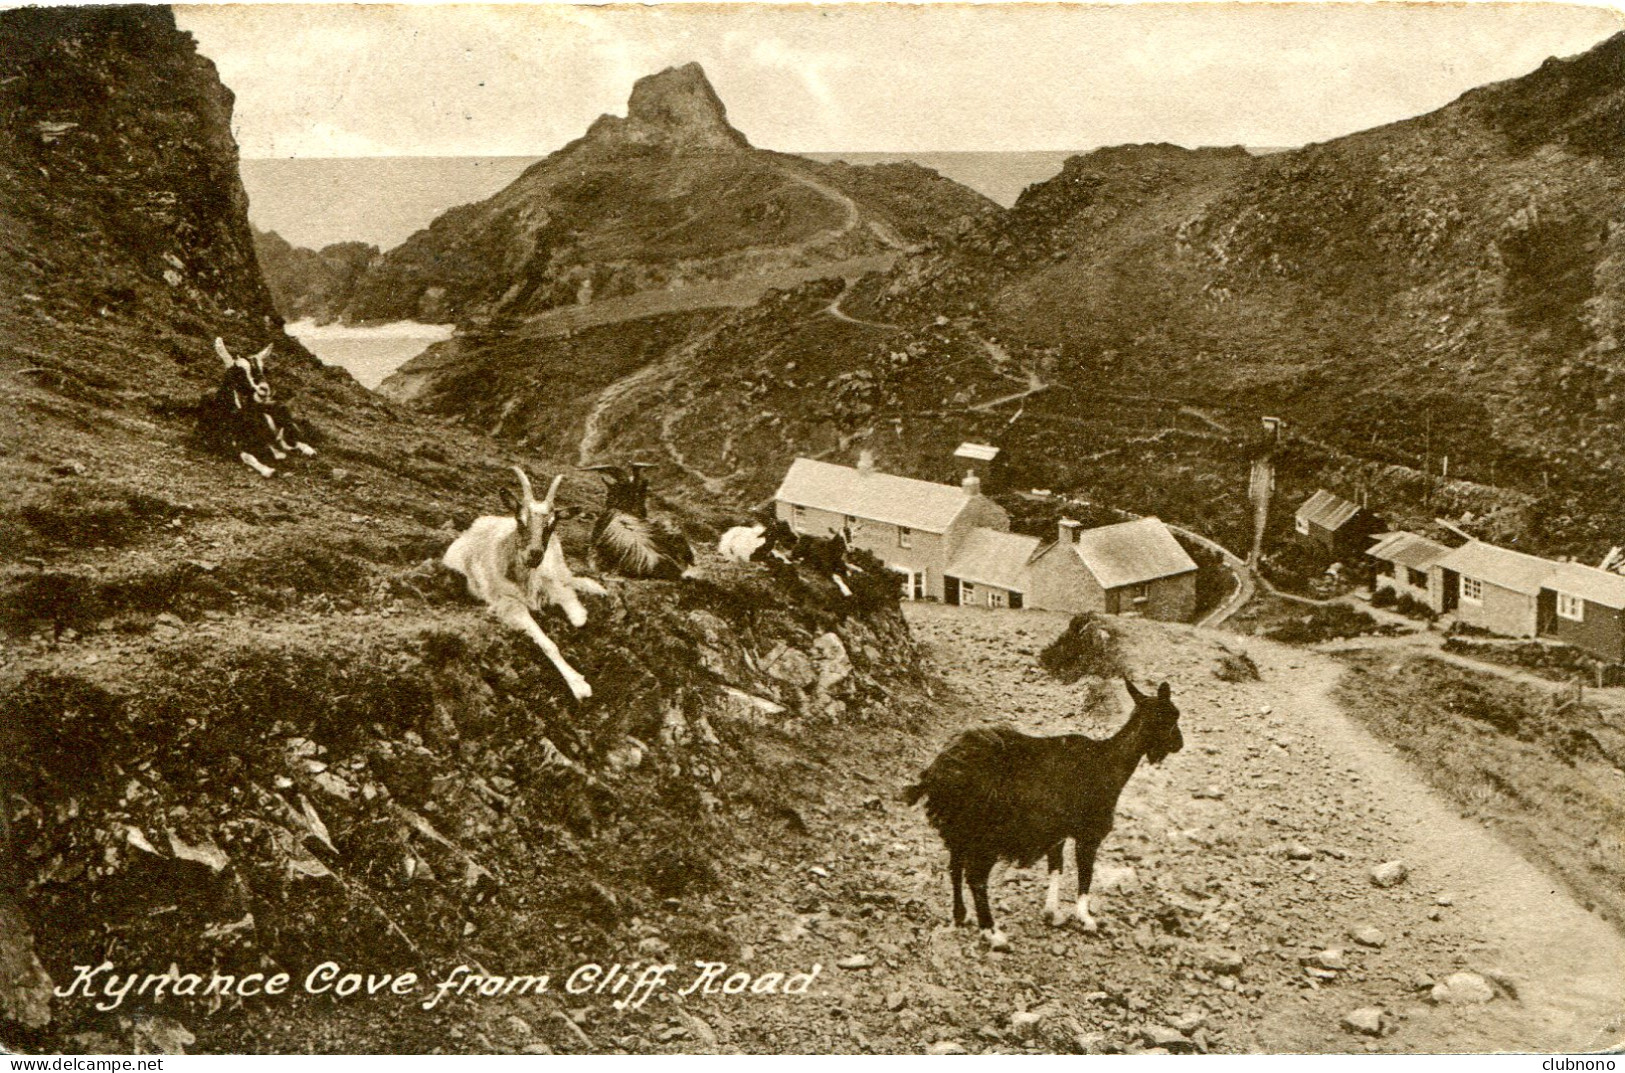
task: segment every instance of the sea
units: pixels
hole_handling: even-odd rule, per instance
[[[308,320],[287,323],[286,330],[323,362],[347,369],[357,381],[370,390],[376,389],[389,374],[433,344],[451,338],[453,326],[399,322],[377,326],[355,327],[340,325],[320,325]]]

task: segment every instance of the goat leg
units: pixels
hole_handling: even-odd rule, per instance
[[[1074,846],[1077,868],[1079,892],[1076,906],[1078,921],[1085,932],[1092,933],[1098,931],[1098,923],[1090,913],[1090,890],[1095,857],[1104,834],[1097,837],[1089,836],[1077,838]]]
[[[608,596],[608,591],[600,582],[591,578],[576,576],[572,576],[567,584],[578,593],[597,596]]]
[[[589,684],[564,658],[557,646],[536,623],[523,603],[515,597],[501,597],[491,605],[492,612],[502,622],[525,633],[537,644],[564,679],[571,692],[577,700],[584,700],[593,694]]]
[[[1048,886],[1045,905],[1045,918],[1050,925],[1057,927],[1065,926],[1070,916],[1060,906],[1060,894],[1063,877],[1065,840],[1064,839],[1048,851],[1047,857],[1048,871]]]
[[[963,896],[962,886],[964,874],[963,862],[957,852],[951,852],[949,867],[952,888],[953,910],[953,922],[956,928],[966,923],[967,914]]]
[[[989,877],[994,861],[983,858],[972,862],[969,868],[969,883],[977,915],[978,926],[982,936],[988,943],[991,950],[1003,952],[1011,949],[1007,936],[995,927],[991,910],[988,889]]]
[[[254,455],[247,451],[242,451],[239,455],[240,460],[252,468],[263,477],[270,478],[275,476],[275,470],[259,461]]]

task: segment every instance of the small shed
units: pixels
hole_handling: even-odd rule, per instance
[[[1372,537],[1386,527],[1378,515],[1351,501],[1320,488],[1299,507],[1295,514],[1295,527],[1299,536],[1316,545],[1335,560],[1344,560],[1363,554],[1370,545]]]
[[[960,472],[956,474],[956,480],[968,473],[973,474],[986,484],[994,464],[1000,453],[1000,448],[991,445],[968,442],[959,444],[953,456]]]
[[[1389,588],[1399,595],[1410,596],[1436,610],[1441,606],[1441,597],[1435,590],[1435,580],[1439,575],[1431,568],[1451,550],[1448,546],[1416,534],[1400,531],[1381,535],[1367,554],[1377,562],[1375,588]]]
[[[1190,621],[1195,611],[1197,566],[1161,521],[1152,517],[1086,530],[1069,520],[1061,521],[1057,541],[1039,552],[1031,564],[1033,606],[1076,613],[1087,610],[1117,614],[1133,613],[1165,621]]]
[[[1578,563],[1555,563],[1539,596],[1538,620],[1541,634],[1563,642],[1610,662],[1625,662],[1625,577]]]

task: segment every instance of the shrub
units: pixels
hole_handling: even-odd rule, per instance
[[[1341,603],[1316,606],[1308,613],[1268,631],[1266,636],[1273,640],[1290,644],[1310,644],[1380,632],[1381,627],[1371,615]]]
[[[1409,594],[1401,594],[1394,603],[1394,610],[1405,616],[1431,622],[1438,618],[1438,613],[1425,603]]]
[[[1371,606],[1379,608],[1390,608],[1395,606],[1399,597],[1394,589],[1386,587],[1378,587],[1373,592],[1370,600]]]
[[[1127,668],[1122,658],[1117,637],[1104,618],[1091,612],[1085,612],[1075,616],[1064,631],[1044,649],[1039,658],[1040,664],[1051,676],[1064,683],[1071,683],[1087,675],[1103,678],[1127,674]]]
[[[1216,677],[1225,682],[1259,681],[1261,676],[1256,664],[1245,651],[1231,651],[1226,649],[1220,657],[1214,671]]]

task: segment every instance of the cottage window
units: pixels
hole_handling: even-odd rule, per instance
[[[912,548],[912,532],[911,528],[899,526],[897,533],[897,542],[899,548],[908,549]]]
[[[1309,535],[1309,524],[1306,518],[1298,516],[1295,523],[1297,533],[1305,536]]]
[[[804,506],[794,505],[791,509],[791,526],[799,533],[805,531],[806,519],[806,511]]]
[[[1006,605],[1006,596],[1004,591],[994,589],[989,591],[988,596],[988,606],[991,608],[1004,608]]]
[[[1483,582],[1479,579],[1464,576],[1460,577],[1460,598],[1465,602],[1478,604],[1483,602]]]
[[[973,584],[966,582],[962,582],[960,589],[960,597],[959,602],[961,606],[973,606],[976,601],[976,590]]]
[[[1557,616],[1574,621],[1584,621],[1584,602],[1582,598],[1558,591],[1556,602]]]
[[[1148,582],[1136,585],[1128,586],[1125,591],[1135,605],[1136,604],[1148,602],[1150,597],[1150,586]]]
[[[1423,588],[1427,588],[1429,581],[1427,572],[1425,571],[1412,568],[1407,568],[1407,575],[1409,583],[1412,587]]]

